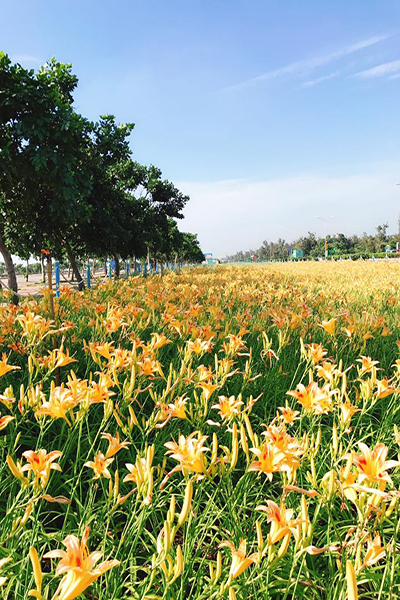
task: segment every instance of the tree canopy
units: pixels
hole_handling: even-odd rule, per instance
[[[182,210],[190,198],[183,194],[169,181],[163,179],[161,170],[153,165],[143,166],[133,159],[129,139],[134,127],[133,123],[119,124],[113,115],[102,115],[95,124],[78,113],[74,106],[74,93],[78,83],[71,66],[52,59],[36,72],[13,63],[5,53],[0,53],[0,248],[8,270],[10,287],[17,292],[16,280],[13,276],[12,253],[25,258],[31,255],[39,255],[43,248],[48,249],[58,258],[67,255],[81,288],[83,284],[76,257],[86,256],[123,258],[144,257],[149,253],[160,260],[174,254],[185,260],[199,261],[204,259],[195,236],[177,235],[176,219],[182,219]]]

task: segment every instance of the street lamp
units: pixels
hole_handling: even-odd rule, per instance
[[[328,255],[328,244],[326,234],[326,220],[324,217],[318,216],[317,215],[317,219],[319,219],[323,222],[324,226],[324,234],[325,256],[325,260],[327,259]],[[328,217],[331,219],[334,217],[331,215]]]

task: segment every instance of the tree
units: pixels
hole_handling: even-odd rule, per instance
[[[28,71],[19,65],[13,65],[4,52],[0,57],[0,111],[1,151],[0,188],[3,192],[1,210],[6,239],[17,251],[39,253],[42,247],[50,247],[57,255],[66,250],[78,281],[82,280],[72,251],[70,234],[71,223],[87,220],[90,216],[85,197],[89,192],[91,183],[86,168],[85,155],[92,125],[73,110],[73,95],[78,80],[71,72],[71,65],[65,65],[52,59],[35,74],[32,70]]]

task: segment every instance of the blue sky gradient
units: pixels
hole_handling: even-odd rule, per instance
[[[3,4],[0,26],[0,47],[21,64],[34,68],[52,56],[64,62],[71,62],[80,81],[76,97],[77,109],[92,120],[105,113],[115,114],[119,120],[136,122],[131,144],[136,160],[158,165],[165,175],[193,197],[181,228],[198,232],[204,250],[223,255],[236,250],[259,246],[264,239],[291,238],[311,230],[321,234],[322,222],[315,217],[325,215],[330,233],[372,231],[377,224],[389,220],[391,232],[396,229],[400,202],[400,188],[394,185],[400,179],[399,118],[400,66],[400,2],[392,0],[312,0],[220,0],[151,0],[79,1],[18,0]]]

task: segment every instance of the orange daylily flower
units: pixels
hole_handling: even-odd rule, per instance
[[[367,549],[362,567],[367,567],[371,566],[377,562],[385,557],[386,553],[385,549],[381,543],[381,538],[379,534],[376,534],[373,540],[370,537],[367,541]]]
[[[20,368],[22,367],[9,365],[7,362],[8,358],[5,353],[3,353],[2,358],[2,360],[0,360],[0,377],[4,376],[6,374],[11,371],[22,369]]]
[[[284,471],[290,472],[293,468],[287,463],[285,454],[272,444],[266,440],[259,448],[252,448],[249,450],[257,456],[258,460],[252,462],[249,466],[249,471],[263,471],[271,482],[274,474],[272,473]]]
[[[318,325],[323,328],[327,333],[333,336],[335,335],[335,331],[337,319],[333,318],[329,320],[323,320],[321,324]]]
[[[226,420],[230,420],[236,415],[240,414],[240,408],[243,404],[243,400],[235,398],[235,396],[230,396],[229,398],[225,396],[219,396],[218,399],[219,400],[218,404],[214,404],[211,408],[218,410],[220,415],[222,419]]]
[[[107,571],[121,563],[117,560],[107,560],[96,566],[102,556],[102,552],[97,551],[90,553],[87,544],[90,528],[86,527],[81,541],[74,535],[68,535],[63,542],[68,550],[56,550],[45,553],[44,558],[61,558],[56,569],[56,575],[64,574],[61,582],[54,595],[52,600],[73,600],[83,593],[95,580]]]
[[[271,529],[268,536],[268,545],[274,545],[287,535],[293,534],[297,540],[299,534],[299,530],[298,526],[303,523],[302,519],[293,520],[293,516],[294,512],[293,509],[287,509],[283,503],[279,506],[274,501],[268,500],[267,502],[267,506],[262,505],[257,507],[256,509],[267,513],[267,523],[271,523]]]
[[[384,482],[393,483],[387,471],[389,469],[399,466],[400,462],[395,460],[386,460],[389,448],[382,443],[378,443],[372,450],[365,443],[359,442],[358,445],[362,453],[359,455],[353,454],[352,460],[359,472],[358,479],[359,483],[367,482],[371,484]]]
[[[43,488],[47,485],[51,470],[56,470],[60,471],[62,470],[58,463],[54,462],[62,455],[62,451],[53,451],[48,453],[44,448],[37,451],[38,452],[31,450],[23,452],[22,456],[26,459],[27,463],[21,468],[21,472],[27,471],[28,473],[32,472],[34,476],[34,481],[35,485],[40,484]]]
[[[220,545],[220,547],[227,547],[231,550],[232,556],[232,561],[229,574],[229,579],[232,580],[236,578],[240,575],[252,564],[256,562],[258,557],[258,553],[254,553],[246,557],[246,548],[247,544],[245,539],[241,539],[240,542],[239,547],[236,549],[234,545],[231,541],[223,541]]]
[[[279,407],[277,408],[281,411],[281,415],[280,418],[287,424],[292,424],[295,420],[299,419],[300,411],[292,410],[287,403],[285,407]]]
[[[286,393],[291,396],[292,396],[303,406],[305,410],[318,414],[326,414],[332,410],[332,397],[335,392],[330,389],[328,383],[321,388],[320,388],[316,382],[311,382],[307,387],[300,383],[297,387],[297,390],[291,390]]]
[[[16,418],[10,415],[7,415],[0,418],[0,431],[5,429],[8,425],[9,423],[15,419]]]
[[[317,364],[322,361],[327,354],[327,350],[323,348],[322,344],[312,343],[310,344],[306,344],[305,349],[306,347],[308,357],[312,362],[313,364]]]
[[[114,456],[123,448],[127,448],[131,443],[127,441],[121,442],[120,441],[119,433],[118,430],[115,437],[108,433],[103,433],[101,437],[103,439],[107,439],[109,443],[109,446],[105,455],[105,458],[108,459]]]
[[[93,461],[89,461],[84,464],[84,466],[93,469],[94,473],[94,479],[98,479],[102,477],[109,479],[112,477],[107,467],[113,462],[114,458],[107,458],[99,451],[95,456]]]
[[[352,417],[355,413],[361,411],[357,407],[353,406],[348,400],[340,405],[341,415],[341,422],[343,426],[343,427],[347,427],[350,425],[350,421]]]
[[[209,436],[201,436],[199,432],[193,432],[186,439],[184,435],[180,435],[178,443],[174,442],[168,442],[164,444],[168,450],[167,454],[180,463],[177,466],[173,468],[169,475],[177,471],[181,470],[184,476],[188,475],[191,471],[197,474],[204,474],[206,471],[206,460],[203,454],[209,450],[209,449],[203,446],[208,437]]]

